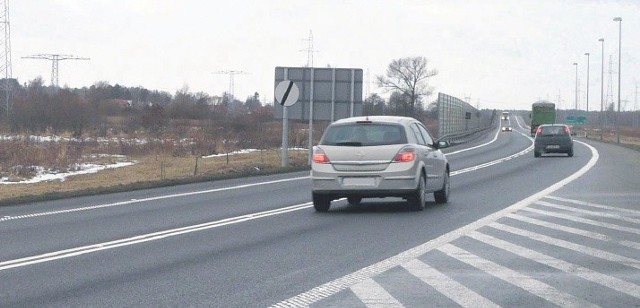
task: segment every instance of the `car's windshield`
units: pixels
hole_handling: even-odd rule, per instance
[[[372,146],[379,145],[402,144],[407,143],[406,135],[402,126],[391,124],[373,124],[350,123],[348,124],[343,124],[330,126],[320,142],[323,145],[350,146]]]

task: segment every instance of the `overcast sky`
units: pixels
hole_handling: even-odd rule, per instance
[[[587,51],[590,55],[589,110],[600,109],[600,99],[602,46],[598,39],[604,38],[605,69],[604,86],[606,95],[610,78],[613,98],[617,100],[617,74],[608,75],[610,54],[617,72],[618,44],[618,24],[613,18],[622,16],[622,100],[628,99],[627,110],[633,110],[636,84],[640,84],[640,0],[575,0],[571,1],[539,0],[448,1],[430,0],[332,0],[316,1],[294,0],[239,0],[10,0],[10,15],[13,77],[24,83],[41,76],[47,84],[51,82],[51,61],[21,58],[37,54],[65,54],[91,58],[87,61],[66,60],[59,62],[59,81],[61,86],[78,87],[89,86],[99,81],[133,87],[138,86],[174,93],[187,85],[191,92],[203,91],[218,96],[229,89],[229,76],[215,72],[233,70],[247,73],[235,76],[235,97],[242,100],[257,91],[266,102],[273,102],[274,70],[276,66],[306,66],[309,31],[313,31],[314,67],[362,68],[369,77],[369,93],[382,92],[375,84],[375,76],[383,74],[392,59],[424,55],[439,73],[429,81],[434,90],[461,98],[470,97],[470,102],[483,108],[510,109],[528,109],[537,99],[550,99],[564,109],[575,105],[575,62],[579,63],[580,109],[586,109]]]

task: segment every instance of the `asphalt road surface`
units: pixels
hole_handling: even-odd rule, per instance
[[[329,213],[316,213],[311,206],[308,172],[255,177],[36,203],[0,208],[0,306],[103,307],[144,306],[263,307],[273,306],[352,307],[499,306],[636,307],[640,305],[640,153],[590,140],[576,139],[575,156],[552,155],[534,159],[529,133],[512,117],[513,132],[492,131],[473,142],[445,149],[452,168],[450,203],[436,206],[432,198],[423,212],[411,211],[402,199],[364,199],[360,206],[349,206],[345,200],[334,201]]]

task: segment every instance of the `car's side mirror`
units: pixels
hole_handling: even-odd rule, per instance
[[[449,142],[448,142],[444,140],[439,140],[437,143],[437,147],[440,149],[449,147],[450,146]]]

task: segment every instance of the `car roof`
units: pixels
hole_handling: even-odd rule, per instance
[[[394,116],[361,116],[357,117],[344,118],[333,122],[333,124],[354,123],[360,121],[382,122],[391,123],[396,123],[405,124],[413,122],[417,122],[417,120],[413,118],[408,117]]]

